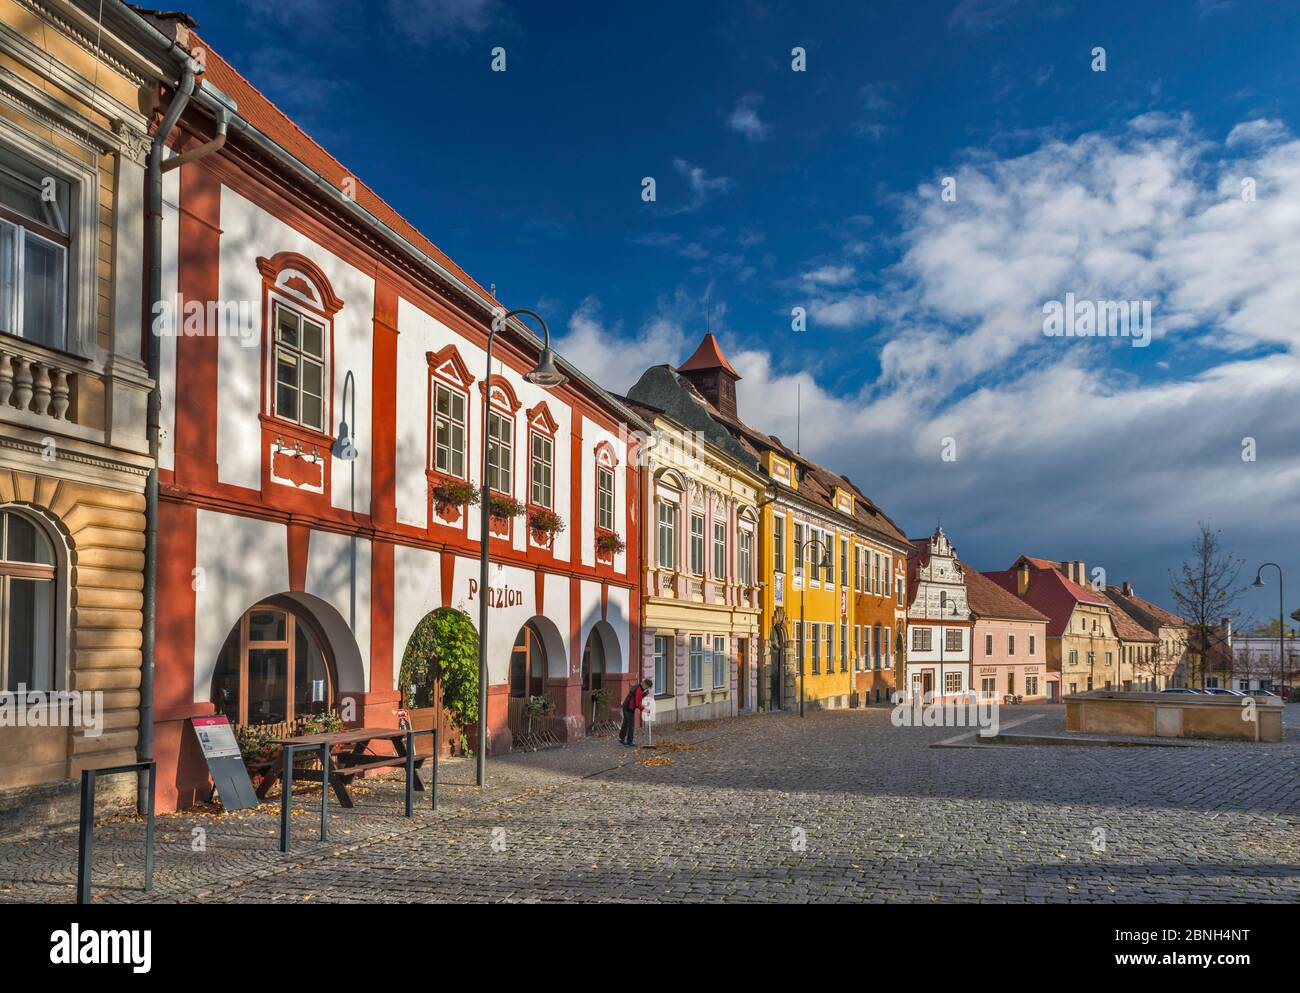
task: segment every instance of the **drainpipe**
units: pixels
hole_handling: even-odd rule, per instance
[[[146,219],[148,227],[146,239],[149,307],[146,317],[146,368],[153,385],[148,396],[147,429],[151,467],[146,484],[144,581],[142,615],[142,665],[140,691],[140,718],[138,757],[141,762],[153,760],[153,726],[157,593],[157,538],[159,430],[161,401],[159,383],[160,348],[153,324],[162,296],[162,188],[163,158],[167,139],[188,104],[195,87],[194,65],[190,62],[184,68],[173,98],[153,137],[148,166]],[[137,791],[137,809],[143,814],[147,808],[147,773],[142,773]]]

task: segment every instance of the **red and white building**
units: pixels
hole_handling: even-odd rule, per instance
[[[188,48],[204,48],[201,84],[173,135],[173,153],[214,139],[218,105],[234,106],[225,147],[165,174],[163,298],[174,303],[182,330],[161,340],[162,432],[155,721],[161,810],[187,804],[206,787],[207,773],[189,728],[189,718],[221,711],[237,723],[278,723],[329,707],[346,709],[363,725],[395,727],[400,663],[409,633],[435,607],[459,607],[478,624],[479,508],[441,504],[434,492],[455,482],[480,485],[485,393],[491,396],[492,486],[530,508],[551,510],[566,526],[550,540],[531,531],[527,515],[494,523],[491,533],[488,740],[494,753],[511,746],[511,695],[544,693],[554,704],[561,736],[584,734],[594,691],[605,687],[615,708],[638,663],[638,476],[627,455],[628,426],[645,427],[637,417],[564,362],[568,384],[550,392],[524,381],[540,352],[537,338],[510,325],[493,340],[493,376],[485,383],[485,350],[495,299],[305,134],[176,18],[154,21]],[[343,420],[356,441],[354,462],[330,454]],[[596,538],[616,534],[626,549],[602,554]]]

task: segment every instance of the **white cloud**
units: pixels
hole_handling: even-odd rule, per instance
[[[758,110],[763,98],[755,94],[750,94],[741,98],[726,120],[726,124],[730,129],[739,133],[751,141],[761,141],[767,137],[769,130],[768,124],[761,120]]]
[[[503,26],[509,19],[509,11],[500,0],[389,0],[389,13],[396,30],[405,32],[409,38],[417,43],[427,45],[437,43],[464,46],[472,36],[481,35],[491,29]]]
[[[674,169],[687,180],[691,195],[689,203],[678,208],[674,212],[683,212],[696,210],[714,195],[728,192],[732,188],[733,182],[729,177],[709,177],[703,168],[692,164],[681,158],[673,160]]]
[[[939,174],[956,176],[958,201],[944,204],[930,183],[899,200],[902,205],[899,260],[866,287],[832,260],[789,282],[817,287],[803,348],[781,358],[722,332],[724,348],[743,377],[738,394],[742,417],[793,445],[799,421],[804,451],[849,476],[911,532],[926,532],[940,515],[964,555],[981,568],[1006,567],[1020,552],[1089,560],[1167,603],[1166,569],[1181,560],[1198,520],[1210,520],[1237,555],[1278,557],[1300,571],[1295,541],[1279,552],[1279,539],[1300,527],[1300,279],[1300,141],[1272,122],[1244,122],[1221,145],[1206,140],[1187,119],[1148,114],[1117,134],[1086,134],[1071,141],[1047,140],[1029,153],[1005,158],[974,149]],[[615,332],[590,333],[581,312],[571,325],[569,354],[608,372],[610,385],[626,388],[648,364],[678,361],[697,345],[699,325],[669,317],[650,323],[630,341]],[[1043,337],[1041,304],[1067,292],[1094,299],[1152,299],[1158,341],[1146,352],[1107,342]],[[874,328],[864,340],[862,363],[882,337],[881,375],[873,382],[845,381],[854,365],[847,336],[828,349],[817,328]],[[1241,198],[1241,178],[1254,178],[1259,196],[1253,204]],[[941,461],[941,441],[956,439],[957,462]],[[1256,440],[1258,461],[1241,461],[1244,438]]]
[[[987,31],[1002,23],[1017,5],[1020,0],[961,0],[950,15],[948,23],[950,28],[968,30],[975,33]]]

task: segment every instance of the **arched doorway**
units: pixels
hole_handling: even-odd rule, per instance
[[[325,637],[313,620],[285,601],[274,597],[247,610],[232,628],[220,652],[212,677],[210,699],[216,710],[237,725],[264,725],[291,724],[307,716],[323,714],[335,708],[337,679]]]
[[[621,648],[613,626],[602,619],[592,627],[585,642],[581,664],[581,698],[583,702],[583,713],[589,731],[600,725],[616,723],[611,705],[619,702],[609,700],[610,692],[619,686],[619,679],[624,673]]]
[[[563,637],[553,621],[541,615],[530,618],[520,627],[511,650],[508,680],[509,701],[508,720],[513,748],[532,749],[561,743],[566,737],[561,726],[566,708],[567,662]]]

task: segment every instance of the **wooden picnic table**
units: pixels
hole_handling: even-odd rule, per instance
[[[348,792],[348,786],[355,777],[367,771],[383,768],[406,768],[406,731],[392,728],[361,728],[352,730],[290,737],[273,740],[275,745],[315,746],[318,755],[321,746],[329,745],[329,770],[293,767],[293,780],[321,782],[327,772],[330,785],[343,808],[352,808],[354,804]],[[256,791],[259,800],[264,798],[271,788],[283,775],[283,762],[274,762],[266,772]],[[369,750],[378,742],[389,742],[395,753],[390,755],[379,754]],[[413,774],[413,788],[423,792],[424,786],[417,771]],[[430,757],[417,755],[414,761],[416,771]],[[308,756],[314,752],[304,751]]]

